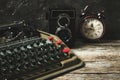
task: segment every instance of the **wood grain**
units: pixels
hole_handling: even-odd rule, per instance
[[[98,62],[86,62],[85,61],[86,65],[84,68],[78,69],[70,73],[80,74],[83,73],[116,73],[114,74],[119,73],[120,73],[120,63],[115,61],[109,61],[111,62],[105,61],[100,61]]]
[[[66,75],[59,77],[55,79],[52,80],[120,80],[120,74],[66,74]]]
[[[54,79],[55,80],[120,80],[120,41],[112,41],[114,42],[103,43],[85,44],[77,43],[77,44],[76,48],[72,49],[75,54],[85,62],[85,67],[83,68],[78,69],[66,74],[62,76],[60,76]]]

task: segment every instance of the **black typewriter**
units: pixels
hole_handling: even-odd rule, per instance
[[[0,25],[0,45],[2,43],[11,42],[24,39],[27,38],[29,38],[35,36],[39,36],[39,34],[34,27],[29,25],[24,21],[20,21],[16,22],[5,24]]]
[[[9,41],[9,37],[7,41],[6,39],[7,42],[2,42],[0,45],[0,80],[32,80],[34,79],[39,80],[48,79],[57,75],[64,72],[69,71],[82,66],[83,64],[83,62],[76,56],[72,52],[58,37],[48,33],[42,31],[38,31],[39,33],[39,37],[38,35],[36,36],[25,37],[25,38],[14,40]]]

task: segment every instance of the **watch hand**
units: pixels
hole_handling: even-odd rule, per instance
[[[92,22],[91,26],[93,29],[94,26]]]
[[[85,29],[95,31],[93,28],[87,28]]]

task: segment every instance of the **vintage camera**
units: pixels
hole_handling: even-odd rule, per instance
[[[49,27],[49,32],[56,35],[62,39],[69,47],[72,47],[74,45],[75,39],[75,26],[76,12],[74,8],[50,8],[48,13]]]

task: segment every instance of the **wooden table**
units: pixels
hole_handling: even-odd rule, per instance
[[[78,42],[77,45],[78,46],[74,49],[73,50],[74,53],[82,59],[85,63],[86,64],[85,67],[84,67],[80,69],[75,70],[64,75],[58,77],[52,80],[120,80],[120,41],[111,41],[113,42],[101,43],[82,44]]]

